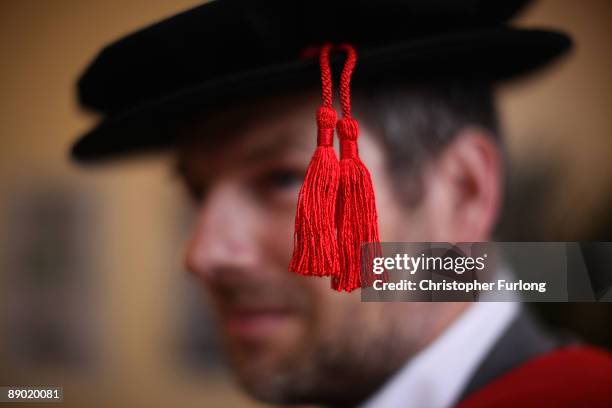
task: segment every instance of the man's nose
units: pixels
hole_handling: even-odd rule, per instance
[[[258,218],[253,207],[248,204],[248,198],[241,194],[239,189],[229,186],[219,186],[208,193],[206,201],[198,210],[195,224],[187,248],[185,256],[185,266],[192,273],[207,280],[214,279],[219,271],[239,270],[253,266],[256,261],[256,222]]]

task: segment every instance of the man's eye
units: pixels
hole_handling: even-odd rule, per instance
[[[186,186],[188,195],[191,201],[195,204],[199,204],[204,200],[206,192],[206,188],[199,186],[192,185],[188,185]]]
[[[267,172],[258,177],[257,181],[258,189],[265,193],[279,193],[292,192],[299,189],[303,181],[304,174],[300,171],[288,169],[280,169]]]

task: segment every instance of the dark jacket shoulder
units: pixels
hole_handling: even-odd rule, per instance
[[[571,345],[548,352],[524,363],[471,394],[457,406],[461,408],[494,407],[540,406],[573,407],[612,407],[612,355],[607,351],[584,345]]]

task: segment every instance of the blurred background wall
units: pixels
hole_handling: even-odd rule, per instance
[[[2,0],[0,8],[0,385],[46,384],[64,386],[67,406],[252,406],[229,381],[202,296],[183,271],[181,250],[189,219],[177,182],[171,177],[167,156],[120,163],[107,168],[79,169],[67,160],[68,145],[97,119],[78,110],[74,95],[74,80],[101,46],[136,28],[198,3],[191,0],[46,0]],[[577,42],[574,53],[553,68],[499,88],[499,105],[510,155],[507,209],[499,229],[508,240],[565,240],[610,239],[612,229],[612,1],[541,0],[528,9],[517,22],[521,25],[554,27],[569,31]],[[597,344],[612,345],[611,330],[603,325],[610,317],[610,306],[597,304],[539,305],[540,312],[552,324],[573,329]]]

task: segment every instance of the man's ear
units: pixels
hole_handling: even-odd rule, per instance
[[[476,128],[466,128],[458,134],[429,167],[425,180],[426,204],[433,223],[435,239],[448,242],[472,242],[489,240],[497,220],[501,199],[502,184],[501,155],[498,144],[486,131]]]

